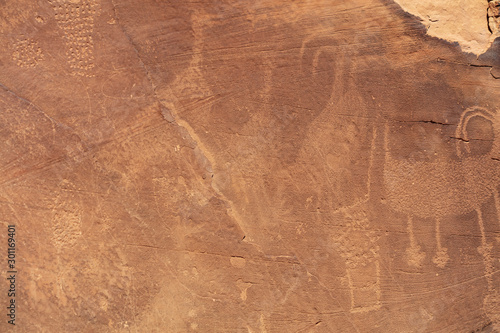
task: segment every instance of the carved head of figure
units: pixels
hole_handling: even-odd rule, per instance
[[[496,156],[500,150],[500,142],[497,141],[500,137],[500,119],[498,114],[483,107],[475,106],[469,108],[464,111],[456,128],[455,137],[457,139],[456,146],[456,153],[458,157],[463,157],[470,154],[476,154]],[[474,144],[474,140],[482,141],[481,143],[482,149],[475,153],[470,146]],[[490,137],[487,139],[473,139],[475,135],[471,135],[470,130],[477,132],[479,131],[487,133],[478,133],[476,135]],[[479,124],[483,126],[472,126],[472,122],[478,122],[479,121],[489,123],[489,127],[487,124]],[[491,138],[490,145],[485,145],[484,142]]]

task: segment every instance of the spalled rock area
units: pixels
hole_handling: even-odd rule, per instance
[[[500,5],[498,0],[483,0],[477,1],[461,0],[457,1],[445,0],[426,0],[422,1],[404,0],[394,0],[406,11],[411,14],[416,16],[425,26],[429,35],[449,41],[458,43],[463,51],[478,55],[484,53],[491,45],[495,38],[499,37],[499,13],[498,9]]]
[[[356,0],[249,1],[97,0],[0,0],[0,247],[4,253],[0,260],[0,332],[277,332],[500,332],[500,79],[499,43],[495,41],[496,5],[483,2]],[[14,269],[7,262],[12,238],[15,242]],[[10,321],[10,300],[15,299],[15,327]],[[8,294],[14,283],[15,297]]]

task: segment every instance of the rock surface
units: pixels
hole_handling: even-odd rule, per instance
[[[474,1],[462,0],[457,1],[445,0],[426,0],[422,1],[402,0],[394,0],[406,11],[419,18],[426,28],[429,35],[444,39],[451,42],[457,42],[461,47],[463,51],[479,55],[485,52],[490,46],[496,37],[499,37],[498,30],[499,25],[498,14],[499,0],[493,0]]]
[[[1,264],[0,302],[4,311],[0,332],[500,332],[500,161],[500,56],[500,43],[492,41],[496,32],[487,30],[487,3],[476,3],[482,10],[483,29],[475,11],[439,3],[379,0],[227,1],[94,0],[0,1],[0,169],[0,246],[5,249]],[[9,288],[7,259],[8,225],[16,225],[16,327],[8,323]],[[428,27],[407,11],[442,23]]]

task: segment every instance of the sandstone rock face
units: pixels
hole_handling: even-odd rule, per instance
[[[366,0],[242,1],[94,0],[0,1],[0,187],[0,247],[4,248],[1,264],[0,302],[2,310],[1,332],[500,332],[500,80],[500,43],[496,42],[497,3]],[[9,266],[7,249],[15,238],[15,266]],[[8,322],[10,301],[15,300],[15,326]],[[15,274],[15,296],[8,295]]]
[[[451,42],[457,42],[461,47],[464,52],[469,52],[478,55],[484,53],[490,46],[496,37],[499,37],[498,31],[499,25],[499,0],[472,1],[462,0],[458,1],[442,0],[428,0],[422,1],[400,0],[395,0],[404,10],[417,17],[425,26],[429,35],[444,39]]]

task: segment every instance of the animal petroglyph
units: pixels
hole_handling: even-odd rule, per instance
[[[37,42],[31,39],[24,39],[17,41],[14,45],[14,50],[12,54],[12,59],[18,66],[27,68],[37,66],[38,62],[42,60],[44,56],[42,51]]]
[[[478,248],[478,252],[482,255],[485,268],[485,273],[489,294],[484,301],[484,310],[492,319],[498,311],[500,296],[495,290],[493,283],[493,265],[494,259],[491,254],[493,245],[487,242],[481,206],[493,196],[498,218],[500,217],[499,195],[497,187],[500,181],[500,169],[494,153],[500,152],[500,115],[481,107],[472,107],[464,111],[455,130],[457,161],[417,161],[399,160],[392,157],[389,151],[388,142],[388,134],[389,128],[386,124],[385,139],[385,154],[384,177],[385,186],[388,201],[393,209],[408,216],[408,231],[410,239],[410,246],[407,250],[408,264],[416,266],[420,266],[425,255],[421,252],[413,232],[413,217],[424,218],[433,218],[436,222],[435,228],[437,252],[432,261],[439,267],[443,268],[449,260],[447,249],[441,244],[441,219],[446,216],[455,216],[475,212],[481,235],[481,244]],[[467,128],[469,121],[475,117],[481,117],[490,122],[492,126],[494,139],[490,152],[483,155],[472,155],[470,149]]]
[[[67,48],[68,63],[74,74],[82,76],[93,76],[91,71],[94,67],[94,58],[93,54],[94,44],[92,35],[94,27],[94,20],[99,9],[99,6],[96,0],[48,0],[55,12],[55,18],[60,29],[63,30],[65,43]]]

